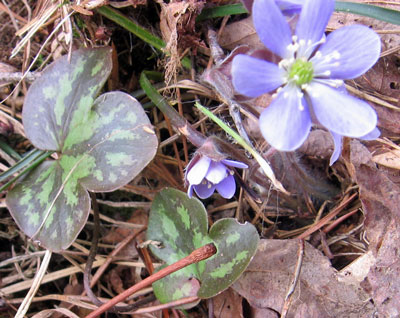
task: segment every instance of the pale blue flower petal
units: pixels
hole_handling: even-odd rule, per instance
[[[186,178],[189,183],[195,185],[200,184],[205,177],[209,169],[211,163],[211,159],[205,156],[202,156],[194,165],[188,172]]]
[[[331,156],[330,161],[330,165],[331,165],[335,162],[336,162],[339,157],[341,153],[342,147],[342,135],[337,134],[333,132],[330,132],[333,138],[334,144],[334,150]]]
[[[212,161],[210,165],[209,169],[205,177],[207,180],[214,184],[217,184],[227,177],[228,173],[226,166],[223,163],[219,162]]]
[[[319,48],[318,52],[311,60],[314,65],[314,70],[316,74],[320,74],[329,70],[329,77],[337,79],[350,79],[355,78],[363,74],[373,66],[379,58],[381,49],[381,42],[379,36],[372,30],[365,26],[357,25],[353,25],[343,27],[334,31],[327,36],[326,42]]]
[[[200,199],[205,199],[209,197],[214,193],[215,189],[216,186],[210,183],[200,183],[202,184],[194,185],[194,190]]]
[[[292,42],[292,33],[286,19],[276,4],[274,0],[256,0],[253,4],[252,14],[253,16],[253,24],[260,39],[269,50],[283,58],[288,58],[290,52],[286,49]]]
[[[364,140],[369,141],[377,139],[380,135],[381,133],[379,129],[375,127],[372,131],[367,134],[360,137],[358,138]]]
[[[189,198],[192,198],[193,194],[193,187],[195,187],[191,184],[190,184],[187,191],[187,194]]]
[[[236,185],[234,177],[231,175],[230,175],[218,184],[216,185],[216,189],[221,196],[227,199],[228,199],[232,198],[236,190]]]
[[[360,137],[370,132],[376,127],[377,121],[377,116],[375,111],[368,103],[327,85],[316,82],[311,82],[306,90],[312,103],[314,113],[318,121],[329,130],[340,135],[351,137]]]
[[[286,15],[291,15],[297,13],[299,13],[301,10],[304,0],[275,0],[276,3],[282,12]]]
[[[248,165],[242,162],[232,160],[228,159],[224,159],[220,161],[225,165],[237,168],[244,169],[248,168]]]
[[[332,14],[334,10],[335,0],[305,0],[301,11],[299,20],[296,27],[296,34],[299,40],[297,41],[304,40],[307,45],[312,44],[318,42],[322,39],[324,35],[325,29]]]
[[[274,90],[283,84],[284,71],[275,64],[259,59],[246,55],[241,54],[234,57],[232,64],[232,69],[231,69],[234,88],[241,94],[251,97],[256,97]]]
[[[311,127],[311,121],[308,107],[298,88],[293,86],[285,86],[277,97],[261,114],[259,121],[260,130],[268,143],[276,149],[284,151],[291,151],[297,149],[304,142],[308,135]]]

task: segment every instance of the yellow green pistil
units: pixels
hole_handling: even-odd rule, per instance
[[[301,59],[297,59],[291,66],[289,72],[289,80],[294,80],[296,84],[300,86],[306,84],[310,83],[313,78],[314,72],[312,62],[306,61]]]

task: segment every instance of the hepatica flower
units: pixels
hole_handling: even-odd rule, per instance
[[[278,6],[279,8],[284,14],[289,16],[300,12],[302,6],[304,2],[304,0],[275,0],[275,2]],[[249,12],[253,11],[252,10],[252,5],[254,2],[254,0],[241,0],[244,5]]]
[[[304,0],[275,0],[275,2],[278,6],[279,8],[284,14],[289,15],[297,13],[301,11],[302,3],[303,5]]]
[[[244,163],[227,159],[223,159],[219,161],[215,161],[204,155],[197,155],[190,162],[187,169],[185,179],[189,183],[188,192],[187,191],[189,198],[191,198],[194,190],[201,199],[209,198],[216,189],[220,195],[225,198],[228,199],[232,198],[236,190],[236,183],[233,175],[234,171],[229,167],[244,168],[248,168],[248,166]]]
[[[361,75],[374,65],[380,55],[380,40],[378,35],[367,27],[358,25],[346,26],[334,31],[327,36],[323,33],[334,8],[335,0],[305,0],[299,18],[294,34],[274,0],[255,0],[253,4],[253,20],[255,28],[261,40],[268,49],[282,58],[278,65],[246,55],[238,55],[234,58],[232,66],[233,85],[237,91],[250,97],[257,97],[268,92],[276,91],[275,98],[272,102],[262,113],[259,119],[260,129],[265,139],[278,150],[291,151],[299,147],[307,138],[313,121],[326,127],[332,133],[335,143],[335,150],[331,158],[331,165],[340,155],[342,136],[370,139],[376,138],[380,133],[376,128],[377,116],[373,108],[365,102],[347,94],[343,80],[355,78]]]

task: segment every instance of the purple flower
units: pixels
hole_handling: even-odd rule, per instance
[[[300,12],[303,4],[304,2],[304,0],[275,0],[275,2],[283,13],[283,14],[287,15],[291,15]]]
[[[248,166],[241,162],[225,159],[219,161],[215,161],[204,155],[196,155],[191,161],[188,166],[185,177],[186,180],[189,184],[187,195],[191,198],[194,190],[198,196],[202,199],[208,198],[217,190],[221,196],[227,199],[232,198],[236,190],[236,183],[233,174],[235,172],[228,167],[244,168],[248,168]]]
[[[326,37],[324,33],[327,23],[334,9],[335,0],[305,0],[294,34],[274,0],[255,0],[253,6],[253,20],[255,28],[261,40],[268,49],[282,58],[278,65],[246,55],[238,55],[234,58],[232,66],[233,85],[237,91],[250,97],[257,97],[265,93],[277,90],[275,99],[261,114],[259,121],[261,131],[265,139],[278,150],[289,151],[297,149],[307,138],[313,121],[322,125],[330,131],[335,141],[335,150],[331,160],[331,164],[339,157],[342,136],[370,139],[380,134],[376,128],[377,116],[372,107],[365,102],[347,94],[343,80],[355,78],[363,74],[376,63],[380,53],[380,40],[378,35],[367,27],[358,25],[347,26],[334,31]]]
[[[281,11],[286,15],[292,15],[300,12],[302,6],[304,2],[304,0],[275,0],[275,2],[278,6]],[[254,2],[254,0],[241,0],[244,5],[251,14],[252,10],[252,6]]]

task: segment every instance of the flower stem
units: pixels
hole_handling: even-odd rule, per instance
[[[210,111],[198,102],[196,102],[195,105],[201,112],[207,116],[212,120],[229,135],[236,140],[236,142],[251,154],[260,165],[266,175],[271,181],[274,186],[279,190],[287,194],[289,193],[284,189],[281,183],[277,180],[272,169],[265,159],[250,145],[236,132],[228,126],[220,119]]]
[[[206,138],[199,132],[192,127],[188,121],[179,114],[174,108],[169,105],[166,101],[158,92],[153,86],[148,79],[145,71],[141,73],[139,82],[142,88],[151,100],[161,111],[166,116],[170,119],[172,125],[177,129],[179,133],[183,134],[191,143],[197,147],[200,147],[204,142]]]

